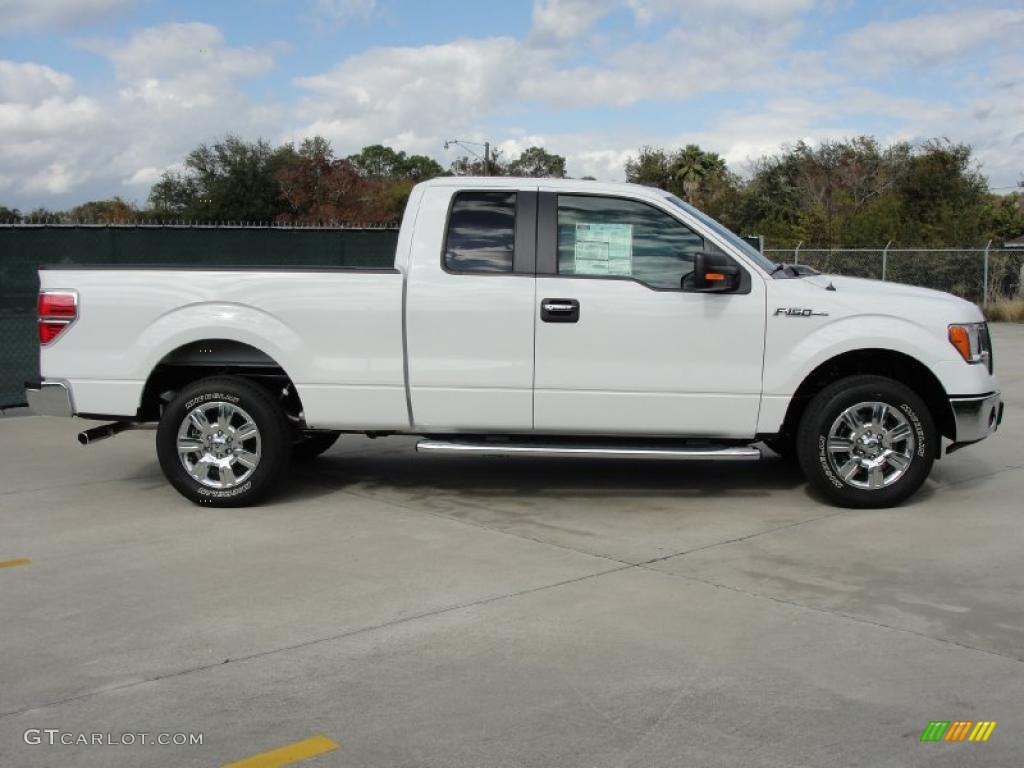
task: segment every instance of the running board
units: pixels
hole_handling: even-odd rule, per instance
[[[721,446],[707,445],[690,447],[684,446],[666,447],[646,445],[623,445],[536,443],[504,443],[425,439],[416,444],[416,452],[494,456],[518,456],[626,459],[739,461],[752,461],[761,459],[760,449],[752,446]]]

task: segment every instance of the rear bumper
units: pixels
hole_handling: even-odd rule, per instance
[[[65,383],[54,381],[30,381],[25,384],[26,401],[31,411],[37,415],[69,417],[74,414],[70,390]]]
[[[956,427],[955,446],[958,447],[984,439],[996,431],[1002,421],[1004,405],[999,391],[988,395],[973,397],[958,397],[950,399]]]

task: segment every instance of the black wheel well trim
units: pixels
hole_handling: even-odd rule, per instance
[[[820,364],[805,376],[790,401],[782,426],[777,433],[765,433],[757,439],[795,434],[801,417],[812,397],[834,381],[854,375],[876,375],[890,378],[910,388],[924,401],[934,419],[939,433],[947,438],[955,440],[955,418],[949,397],[941,383],[929,367],[910,355],[886,348],[868,348],[848,351],[834,356]]]
[[[248,379],[261,386],[274,396],[283,400],[286,411],[293,421],[299,421],[298,427],[304,429],[305,425],[298,416],[304,412],[300,397],[292,379],[281,365],[272,357],[255,346],[234,340],[218,338],[204,338],[185,343],[168,352],[154,367],[146,380],[136,416],[137,421],[159,420],[162,405],[169,399],[168,395],[200,379],[218,375],[236,375]]]

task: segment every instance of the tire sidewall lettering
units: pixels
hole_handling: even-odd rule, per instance
[[[238,404],[241,398],[225,393],[215,392],[198,395],[186,402],[184,407],[186,411],[190,411],[199,404],[213,400],[223,400],[234,404]]]
[[[917,446],[915,453],[919,458],[924,458],[927,453],[927,446],[925,432],[920,419],[916,413],[909,404],[903,403],[898,407],[907,417],[911,422],[915,431]]]
[[[226,490],[217,490],[208,488],[197,483],[196,491],[199,495],[210,498],[229,498],[237,496],[248,491],[252,485],[251,480],[234,489]]]
[[[818,457],[821,470],[828,480],[831,483],[838,489],[842,489],[846,484],[835,475],[831,468],[827,453],[827,436],[824,434],[818,434]]]

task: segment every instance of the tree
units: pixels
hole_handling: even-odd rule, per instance
[[[382,210],[378,203],[381,181],[366,178],[352,162],[335,158],[330,142],[318,136],[303,141],[293,160],[280,169],[277,176],[284,204],[275,219],[284,222],[376,222],[388,220],[391,216],[390,210]]]
[[[1024,193],[1013,192],[1007,195],[989,195],[988,224],[987,228],[992,238],[1000,242],[1017,238],[1024,234]]]
[[[987,182],[978,169],[968,145],[956,144],[943,139],[933,139],[923,144],[918,151],[911,153],[899,170],[896,186],[901,198],[901,241],[917,245],[938,246],[976,246],[985,239],[985,211],[988,200]]]
[[[22,220],[28,222],[36,222],[60,220],[64,216],[64,212],[51,210],[40,206],[23,215]]]
[[[518,158],[508,164],[507,171],[509,175],[538,178],[564,178],[566,162],[564,157],[556,154],[550,153],[541,147],[532,146],[522,152]]]
[[[439,164],[431,158],[423,155],[408,155],[403,151],[398,151],[386,146],[378,144],[365,147],[357,154],[350,155],[346,159],[363,175],[369,178],[388,179],[406,179],[420,181],[442,175],[444,171]]]
[[[986,241],[996,212],[987,193],[987,184],[973,160],[970,146],[935,139],[915,146],[902,141],[882,149],[874,138],[864,136],[840,141],[826,141],[814,146],[801,142],[755,162],[752,176],[740,193],[737,219],[744,230],[763,234],[775,245],[794,245],[801,241],[809,248],[880,246],[890,241],[902,246],[976,246]]]
[[[0,222],[20,222],[22,218],[20,211],[15,208],[9,208],[0,204]]]
[[[490,158],[486,168],[483,157],[475,157],[461,156],[452,161],[449,171],[451,175],[460,176],[503,176],[508,175],[507,168],[507,163],[503,158],[503,150],[493,147],[490,151]]]
[[[139,213],[134,205],[126,202],[116,195],[111,199],[90,201],[76,206],[66,213],[69,218],[76,221],[83,221],[101,223],[130,223],[138,217]]]
[[[671,151],[649,146],[642,147],[636,158],[629,158],[625,167],[627,181],[661,188],[676,195],[729,225],[734,222],[741,185],[740,178],[730,171],[723,157],[716,153],[704,151],[698,145],[690,144],[680,149]]]
[[[247,142],[234,135],[229,135],[210,146],[203,144],[188,154],[183,172],[166,172],[152,190],[149,199],[154,213],[193,220],[250,221],[271,221],[282,209],[283,199],[277,171],[296,161],[296,151],[290,143],[274,149],[265,141]]]
[[[450,164],[450,174],[458,176],[474,175],[507,176],[521,176],[537,178],[564,178],[566,161],[564,157],[550,152],[541,147],[533,146],[525,150],[517,158],[506,158],[502,150],[495,148],[490,150],[490,162],[485,170],[483,158],[463,156],[457,158]]]
[[[646,145],[640,149],[637,158],[629,158],[625,165],[625,171],[627,182],[657,187],[670,191],[669,187],[672,182],[671,163],[669,156],[664,149]]]

